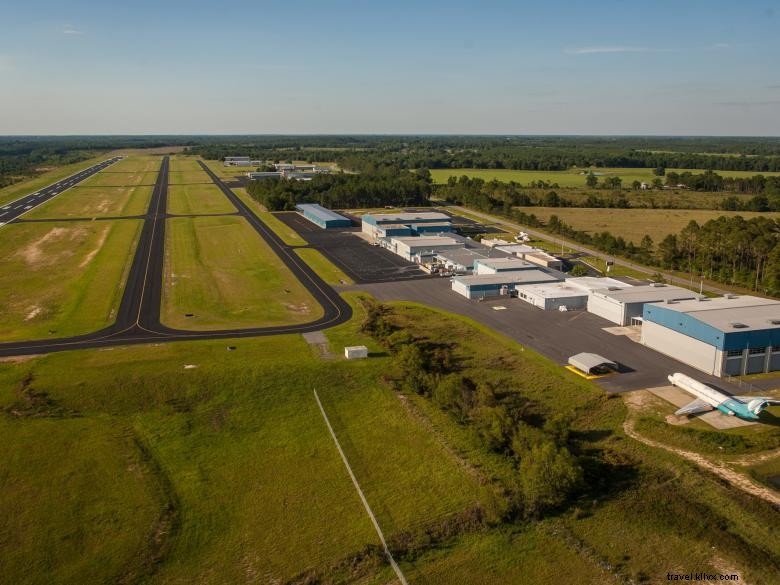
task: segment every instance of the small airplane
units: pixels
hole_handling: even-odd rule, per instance
[[[694,401],[676,411],[675,415],[690,415],[710,411],[715,409],[729,416],[734,416],[746,420],[758,420],[761,412],[769,405],[780,405],[780,400],[766,397],[754,396],[729,396],[682,373],[675,373],[668,376],[668,379],[672,385],[679,387],[697,397]]]

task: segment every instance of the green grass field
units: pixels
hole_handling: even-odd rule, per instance
[[[157,172],[160,168],[163,157],[155,156],[131,155],[105,169],[111,172],[138,173]]]
[[[168,190],[168,212],[172,214],[187,215],[229,213],[236,213],[236,209],[217,186],[213,184],[201,184],[171,185]]]
[[[102,154],[93,158],[81,162],[63,166],[41,174],[34,178],[11,185],[0,189],[0,205],[13,201],[29,194],[98,163],[111,157],[107,154]]]
[[[345,285],[354,284],[352,280],[341,270],[326,258],[322,253],[317,250],[309,248],[295,249],[295,253],[307,264],[327,283],[333,285]]]
[[[179,155],[170,158],[170,171],[175,172],[197,172],[202,170],[198,163],[199,157],[194,157]]]
[[[586,173],[591,170],[598,176],[599,180],[611,176],[621,177],[624,189],[630,186],[634,180],[651,183],[654,178],[653,169],[645,168],[611,168],[573,169],[562,171],[533,171],[498,169],[477,169],[459,168],[457,169],[432,169],[431,174],[435,182],[441,184],[446,183],[451,176],[458,178],[464,175],[474,178],[480,178],[486,181],[497,180],[503,182],[513,181],[523,185],[527,185],[532,182],[544,181],[557,184],[561,187],[586,187]],[[726,177],[748,177],[758,174],[763,174],[767,176],[778,176],[780,173],[757,173],[750,171],[715,171],[720,175]],[[680,173],[688,171],[695,174],[704,172],[703,170],[689,169],[667,169],[667,172],[676,172]]]
[[[780,218],[780,213],[731,212],[708,210],[620,209],[600,208],[558,208],[529,207],[520,209],[545,221],[552,215],[557,215],[559,219],[578,230],[594,233],[608,231],[616,236],[620,236],[637,244],[645,234],[650,235],[657,245],[667,234],[678,233],[693,219],[701,224],[711,219],[715,219],[721,216],[730,216],[739,215],[747,219],[758,216]]]
[[[191,171],[170,171],[168,177],[169,185],[207,184],[213,184],[213,183],[209,176],[202,170],[193,170]]]
[[[117,221],[10,224],[4,227],[0,245],[0,262],[3,285],[0,289],[0,337],[3,341],[68,336],[92,332],[113,323],[142,223],[136,220]]]
[[[83,187],[75,186],[34,209],[24,216],[24,219],[48,219],[69,218],[118,217],[144,214],[147,210],[152,191],[152,186],[104,187]]]
[[[275,255],[267,245],[241,217],[222,217],[175,218],[168,221],[166,231],[166,253],[165,286],[162,305],[162,322],[172,327],[201,330],[240,327],[255,327],[308,322],[322,316],[322,309]],[[186,313],[193,313],[193,317],[186,317]]]
[[[113,187],[136,186],[142,185],[147,186],[154,186],[158,175],[157,171],[151,172],[113,172],[105,170],[87,179],[78,185],[81,187]]]

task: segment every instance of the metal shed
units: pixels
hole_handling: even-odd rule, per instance
[[[617,363],[597,354],[584,352],[569,357],[568,364],[587,374],[603,374],[611,371],[615,371],[619,368]]]

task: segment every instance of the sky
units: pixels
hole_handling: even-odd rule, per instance
[[[0,134],[351,134],[561,134],[780,135],[780,4],[777,0],[517,1],[309,1],[233,0],[227,3],[171,0],[117,2],[2,0],[0,23]]]

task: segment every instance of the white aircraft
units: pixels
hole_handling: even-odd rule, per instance
[[[747,420],[758,420],[761,412],[769,405],[780,405],[780,400],[766,397],[752,396],[729,396],[686,375],[681,373],[675,373],[668,376],[668,379],[672,385],[679,387],[697,397],[694,401],[676,411],[675,415],[687,415],[705,412],[715,409],[729,416],[735,416]]]

